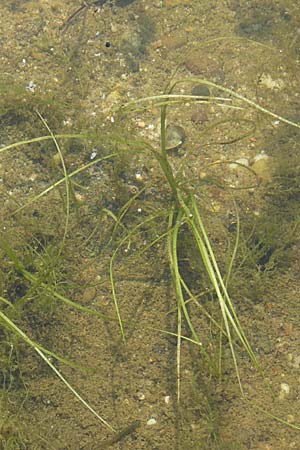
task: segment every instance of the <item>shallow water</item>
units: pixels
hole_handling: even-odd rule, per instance
[[[106,3],[101,8],[87,7],[67,21],[80,6],[80,2],[56,0],[42,1],[2,1],[0,16],[3,33],[1,39],[0,111],[1,147],[51,133],[66,136],[6,149],[0,153],[2,221],[0,295],[15,307],[2,303],[0,310],[34,341],[81,367],[73,368],[51,356],[51,360],[77,392],[115,430],[115,434],[78,401],[66,386],[34,351],[3,324],[1,360],[2,374],[0,443],[2,449],[98,449],[107,444],[113,449],[235,449],[276,450],[300,448],[299,386],[299,325],[298,302],[299,280],[299,129],[238,100],[222,86],[299,125],[299,8],[296,1],[260,2],[232,1],[208,2],[165,0]],[[194,301],[186,304],[209,361],[194,343],[181,338],[180,403],[178,398],[177,302],[170,266],[166,235],[169,213],[174,200],[154,153],[160,149],[160,105],[156,101],[133,102],[138,99],[163,94],[172,77],[182,81],[171,93],[185,95],[202,94],[202,102],[189,98],[167,107],[167,124],[184,132],[182,141],[169,152],[169,161],[182,193],[194,193],[222,274],[226,279],[238,231],[239,241],[227,285],[239,319],[264,373],[263,378],[239,344],[235,346],[245,398],[241,396],[229,346]],[[178,249],[180,274],[206,311],[221,323],[218,303],[187,225],[182,225]],[[112,274],[126,341],[122,342],[111,286]],[[58,295],[99,314],[73,308]],[[183,321],[181,335],[192,338],[189,326]],[[213,83],[204,88],[199,78]],[[69,184],[62,178],[68,173]],[[120,108],[132,101],[130,108]],[[220,339],[222,351],[220,368]]]

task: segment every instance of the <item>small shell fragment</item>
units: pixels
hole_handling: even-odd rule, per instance
[[[178,148],[184,143],[186,136],[185,131],[181,126],[175,125],[168,125],[166,128],[166,146],[167,150],[174,150]]]

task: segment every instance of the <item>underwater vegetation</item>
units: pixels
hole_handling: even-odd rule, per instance
[[[114,111],[115,121],[102,130],[64,133],[59,131],[65,105],[56,105],[55,100],[35,97],[33,104],[9,88],[2,98],[0,122],[10,133],[10,143],[0,149],[5,165],[15,151],[19,158],[10,174],[21,172],[10,183],[8,174],[4,180],[11,192],[5,193],[0,240],[1,264],[0,272],[1,304],[1,401],[6,402],[22,393],[25,400],[32,395],[26,386],[26,378],[36,371],[57,376],[64,385],[113,435],[102,445],[111,445],[139,431],[140,423],[137,418],[130,424],[125,424],[117,430],[103,414],[99,414],[63,374],[64,368],[91,372],[68,351],[69,341],[56,338],[58,327],[63,326],[68,337],[68,317],[72,312],[93,317],[110,330],[120,360],[123,346],[134,331],[134,323],[126,311],[126,305],[119,292],[118,280],[123,265],[130,268],[122,274],[126,280],[131,269],[135,278],[143,277],[143,266],[149,258],[153,267],[153,283],[167,282],[170,287],[172,326],[168,330],[149,322],[149,332],[157,333],[170,339],[175,349],[174,367],[178,416],[183,415],[182,443],[189,442],[188,424],[181,409],[182,391],[185,387],[185,348],[188,343],[195,366],[192,393],[201,383],[204,402],[198,412],[206,426],[204,441],[223,449],[219,433],[219,418],[210,385],[211,380],[222,380],[225,374],[234,369],[240,396],[244,397],[243,378],[239,363],[245,361],[264,378],[263,370],[238,312],[244,298],[254,303],[259,302],[266,280],[270,281],[274,270],[284,270],[288,265],[289,251],[295,241],[294,233],[299,215],[299,166],[296,162],[280,160],[272,177],[264,188],[264,204],[256,218],[244,211],[239,189],[235,188],[222,177],[222,167],[232,164],[231,160],[217,161],[204,167],[202,176],[188,175],[189,161],[180,167],[177,145],[171,147],[168,142],[168,118],[175,107],[186,108],[188,103],[214,106],[233,113],[216,125],[226,127],[236,120],[241,127],[228,143],[242,139],[253,132],[259,117],[271,117],[290,127],[300,128],[299,124],[275,114],[229,89],[203,79],[187,78],[171,79],[163,94],[130,102]],[[148,108],[156,108],[160,121],[160,141],[157,145],[138,134],[129,124],[129,116],[147,113]],[[26,434],[14,432],[13,419],[8,415],[1,425],[1,448],[26,448]],[[239,169],[245,176],[245,190],[254,193],[262,187],[257,174],[241,163]],[[94,303],[93,290],[97,284],[109,286],[111,302],[103,305]],[[92,262],[99,261],[104,272],[86,281],[82,274]],[[185,96],[179,92],[182,85],[205,85],[208,90]],[[230,206],[230,215],[221,210],[220,215],[211,200],[219,199]],[[12,137],[20,125],[25,136],[15,143]],[[137,172],[135,164],[141,158],[143,162],[143,172]],[[245,112],[246,119],[234,117],[236,110]],[[26,167],[30,177],[22,175],[22,167]],[[32,353],[38,354],[40,360],[32,359]]]

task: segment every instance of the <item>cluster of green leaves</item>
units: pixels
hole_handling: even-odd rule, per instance
[[[190,308],[191,303],[205,317],[220,336],[220,361],[216,364],[217,372],[221,373],[222,346],[225,341],[230,350],[240,389],[243,393],[236,348],[242,348],[259,372],[260,367],[238,317],[228,287],[239,245],[240,233],[239,216],[236,212],[236,234],[226,271],[221,270],[202,213],[203,209],[194,186],[189,186],[188,181],[175,174],[167,153],[166,130],[167,109],[176,104],[183,104],[188,101],[202,101],[207,104],[207,98],[172,94],[181,81],[172,81],[163,95],[144,99],[126,106],[124,112],[148,109],[153,103],[160,107],[161,139],[159,149],[140,139],[123,134],[119,130],[111,132],[107,139],[114,151],[88,162],[69,172],[60,140],[87,139],[92,136],[76,134],[62,135],[53,133],[42,113],[37,113],[41,124],[47,131],[47,135],[17,142],[0,149],[1,153],[37,143],[51,142],[57,153],[61,171],[60,178],[13,212],[20,219],[26,207],[33,213],[33,205],[63,187],[64,193],[61,197],[63,205],[58,237],[54,229],[42,234],[34,234],[32,227],[27,233],[27,240],[18,240],[14,245],[11,233],[2,233],[0,240],[3,264],[2,268],[0,321],[2,326],[2,338],[5,343],[1,358],[7,364],[2,376],[5,387],[10,386],[17,373],[16,360],[12,355],[11,345],[16,339],[21,340],[31,347],[85,406],[104,424],[113,432],[113,427],[95,411],[66,380],[49,358],[77,367],[77,365],[56,354],[28,336],[21,327],[29,305],[38,305],[37,309],[51,315],[60,304],[64,304],[81,312],[95,315],[102,320],[114,320],[74,301],[64,291],[66,276],[65,254],[72,213],[74,178],[100,162],[117,158],[127,153],[127,158],[134,152],[148,152],[157,162],[161,169],[169,195],[164,203],[149,202],[141,219],[129,217],[132,204],[142,197],[143,188],[128,198],[124,197],[125,202],[117,211],[101,206],[101,216],[109,217],[114,223],[109,241],[115,245],[110,260],[109,271],[112,295],[122,338],[126,339],[126,324],[123,320],[116,289],[114,266],[119,250],[144,233],[150,238],[150,242],[141,253],[165,239],[170,271],[177,300],[177,330],[159,330],[163,333],[177,337],[177,390],[179,402],[181,389],[181,342],[185,340],[195,345],[204,359],[208,361],[208,367],[216,365],[208,350],[203,344],[202,337]],[[190,281],[183,272],[180,263],[182,243],[188,233],[189,238],[184,242],[189,242],[193,256],[195,271],[204,271],[211,297],[218,305],[219,313],[215,318],[204,308],[200,295],[191,288]],[[205,80],[190,78],[183,82],[205,84],[236,100],[239,105],[232,105],[232,109],[248,107],[296,128],[300,126],[271,112],[236,93],[228,89]],[[258,235],[252,241],[256,254],[256,263],[269,264],[272,258],[272,243]],[[11,120],[15,125],[17,117],[9,111],[2,110],[2,120]],[[213,97],[209,100],[222,107],[228,98]],[[293,195],[298,195],[297,184],[292,182]],[[184,321],[189,331],[188,335],[182,331]],[[96,227],[89,237],[98,231]]]

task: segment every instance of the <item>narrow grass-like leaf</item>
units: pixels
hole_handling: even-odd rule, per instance
[[[20,147],[21,146],[30,144],[43,141],[46,140],[53,140],[53,137],[50,135],[45,135],[47,136],[42,136],[26,140],[16,142],[3,147],[0,149],[0,153],[4,152],[5,151]],[[78,134],[59,134],[54,136],[57,140],[59,138],[66,139],[74,139],[72,138],[86,139],[88,135]]]
[[[124,245],[126,241],[130,240],[130,238],[136,234],[138,230],[146,224],[156,219],[162,215],[162,213],[158,213],[157,215],[151,216],[137,225],[130,231],[126,235],[120,242],[117,247],[114,251],[110,259],[109,268],[109,272],[110,280],[112,295],[119,325],[123,341],[125,341],[125,336],[123,323],[120,312],[117,295],[116,293],[114,273],[113,266],[114,268],[114,262],[120,248]]]
[[[53,356],[57,359],[61,360],[63,359],[43,348],[30,339],[21,329],[4,314],[0,310],[0,320],[10,329],[17,335],[22,338],[25,342],[35,350],[38,354],[47,364],[55,373],[65,385],[86,408],[103,424],[112,431],[115,432],[115,429],[93,409],[82,397],[71,385],[46,356],[45,353],[51,354]]]
[[[66,214],[65,225],[62,239],[59,251],[59,255],[62,252],[67,236],[69,226],[70,208],[70,190],[69,179],[67,171],[66,166],[62,152],[57,140],[54,134],[48,125],[46,121],[42,115],[37,111],[37,113],[40,119],[50,134],[50,136],[51,136],[57,151],[60,158],[64,176],[66,192]]]
[[[41,287],[56,298],[62,301],[71,307],[92,315],[95,315],[105,320],[116,320],[113,318],[103,314],[98,311],[88,308],[68,298],[57,292],[50,286],[45,283],[40,281],[38,277],[27,271],[19,259],[16,254],[8,245],[4,240],[0,240],[0,246],[6,253],[14,264],[16,268],[24,277],[26,279],[31,282],[34,286]]]
[[[13,211],[13,215],[18,213],[32,204],[45,195],[50,192],[54,189],[61,184],[65,182],[65,177],[61,178],[61,179],[54,183],[46,189],[44,190],[39,194],[35,196],[31,199],[24,205],[20,207]],[[111,154],[107,155],[104,157],[96,159],[72,172],[67,175],[69,179],[81,172],[94,165],[107,159],[110,159],[116,156],[116,152]]]

